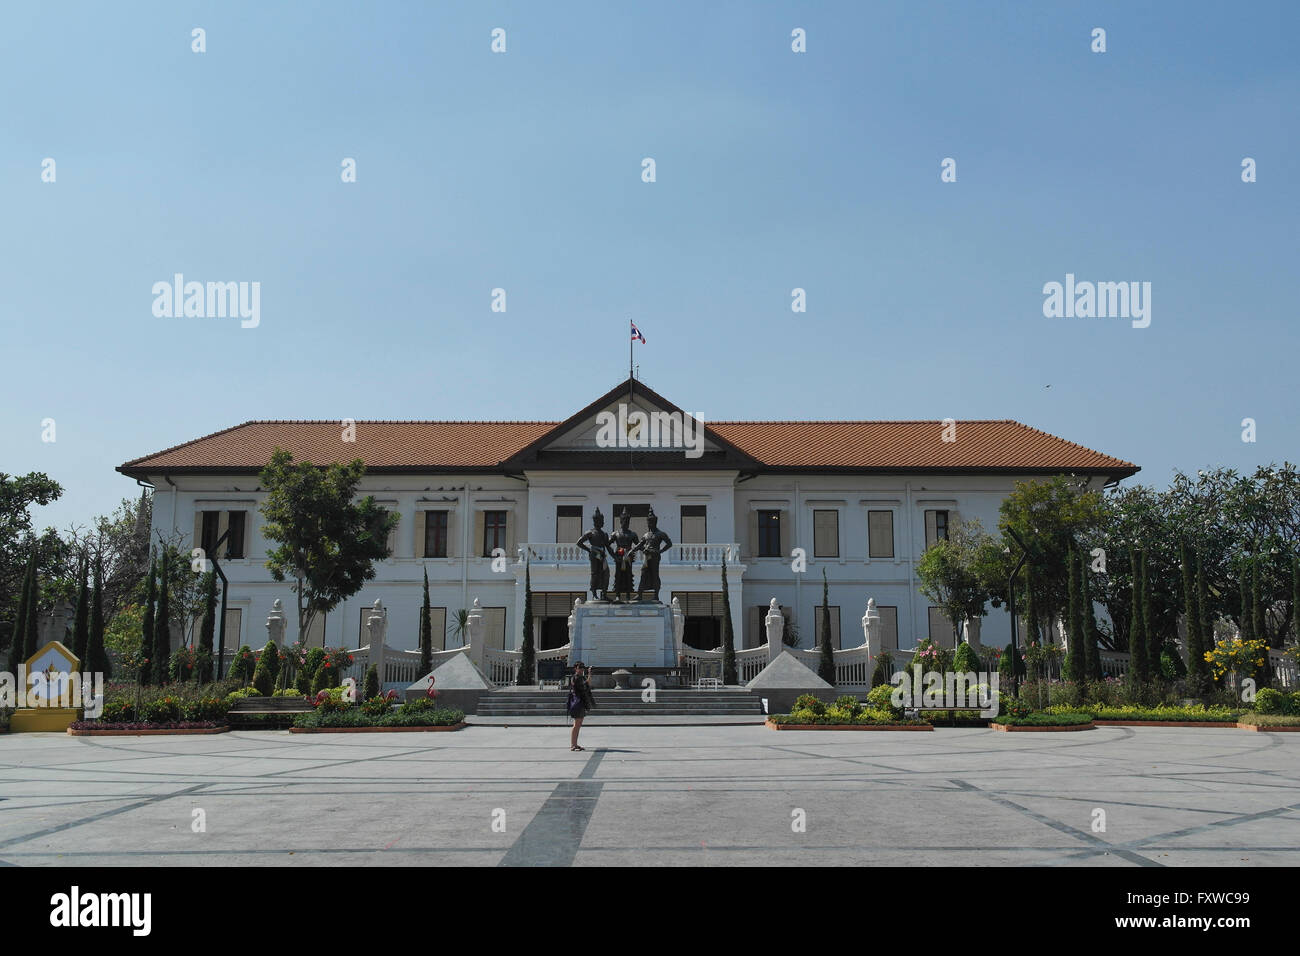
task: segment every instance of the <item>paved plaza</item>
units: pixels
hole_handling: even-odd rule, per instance
[[[777,732],[758,726],[592,726],[583,728],[584,753],[570,752],[564,727],[476,726],[454,733],[292,735],[286,732],[237,732],[216,735],[90,738],[40,734],[0,736],[0,865],[686,865],[975,865],[1254,866],[1300,864],[1300,736],[1224,729],[1106,728],[1067,734],[1005,734],[983,729],[946,729],[931,733]]]

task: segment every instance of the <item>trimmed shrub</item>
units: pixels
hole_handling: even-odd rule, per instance
[[[279,698],[290,697],[305,697],[304,693],[296,688],[284,688],[274,691],[271,696]]]
[[[325,651],[321,648],[311,648],[306,654],[305,659],[296,676],[295,687],[305,695],[314,694],[313,683],[316,674],[325,658]]]
[[[823,715],[826,711],[826,703],[814,695],[810,694],[805,694],[799,696],[795,701],[791,712],[804,711],[808,711],[816,715]]]
[[[1278,715],[1286,713],[1287,709],[1287,698],[1279,691],[1269,688],[1257,690],[1254,709],[1257,714]]]
[[[980,657],[968,643],[963,642],[957,648],[953,658],[953,670],[961,673],[974,672],[979,672],[983,670],[983,663]]]
[[[229,670],[229,677],[238,680],[243,684],[247,683],[252,677],[254,673],[255,661],[253,653],[248,645],[242,645],[235,654]]]
[[[1093,717],[1088,713],[1076,711],[1063,711],[1050,713],[1036,712],[1017,717],[1005,716],[995,718],[995,722],[999,724],[1017,726],[1075,726],[1091,723]]]
[[[1288,695],[1288,709],[1287,713],[1296,716],[1300,716],[1300,691],[1296,691]]]
[[[870,708],[888,713],[894,717],[902,717],[903,710],[894,706],[891,700],[895,687],[891,684],[883,684],[872,688],[867,697],[867,702]]]
[[[268,640],[259,657],[252,678],[252,684],[257,690],[260,696],[271,696],[275,687],[275,679],[278,673],[279,661],[279,650],[273,641]]]
[[[391,712],[392,708],[390,700],[384,696],[373,695],[364,700],[360,705],[361,712],[371,717],[378,717],[386,715]]]
[[[871,679],[871,685],[873,689],[878,686],[889,683],[893,673],[893,658],[887,651],[883,651],[877,656]]]
[[[376,664],[371,664],[367,669],[364,677],[363,692],[363,698],[367,701],[379,695],[380,691],[380,685],[377,668]]]

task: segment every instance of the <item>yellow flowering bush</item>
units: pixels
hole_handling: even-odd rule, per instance
[[[1252,674],[1265,663],[1266,645],[1264,641],[1256,640],[1243,641],[1239,636],[1219,643],[1211,650],[1205,653],[1204,658],[1210,666],[1215,678],[1221,678],[1230,671],[1246,675]]]

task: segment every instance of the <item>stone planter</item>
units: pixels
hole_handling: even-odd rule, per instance
[[[1019,726],[991,723],[990,727],[996,731],[1007,732],[1070,732],[1096,729],[1096,725],[1091,722],[1086,724],[1053,726]]]
[[[765,720],[765,726],[770,729],[781,731],[797,730],[828,731],[933,731],[934,727],[928,724],[920,725],[853,725],[847,724],[837,725],[816,724],[812,725],[778,724]]]
[[[1300,732],[1300,726],[1263,726],[1251,724],[1238,723],[1230,726],[1234,726],[1238,729],[1257,732]]]
[[[290,728],[290,733],[301,734],[356,733],[435,732],[442,732],[459,731],[468,725],[464,722],[453,725],[397,727],[368,727]]]
[[[106,729],[76,729],[68,728],[66,734],[73,736],[137,736],[160,735],[195,735],[224,733],[230,730],[229,726],[213,728],[142,729],[138,730]]]

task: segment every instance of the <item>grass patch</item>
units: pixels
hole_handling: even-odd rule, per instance
[[[1079,704],[1075,706],[1055,706],[1047,708],[1046,713],[1052,714],[1084,712],[1099,720],[1214,722],[1235,722],[1243,711],[1220,706],[1208,707],[1202,705],[1186,706],[1165,705],[1153,706]]]
[[[995,718],[993,722],[1003,725],[1012,726],[1072,726],[1085,725],[1092,722],[1093,717],[1089,712],[1062,710],[1057,712],[1034,712],[1028,715],[1019,717],[1005,716]]]

